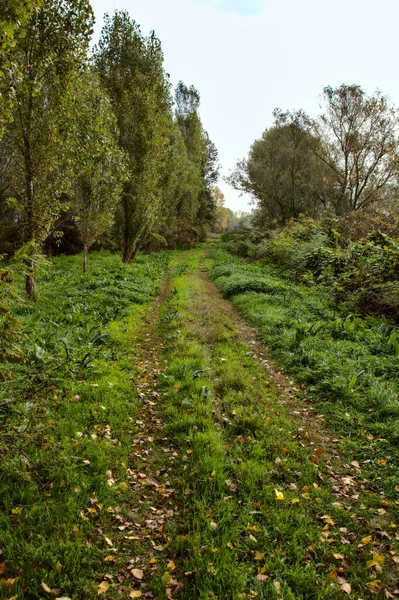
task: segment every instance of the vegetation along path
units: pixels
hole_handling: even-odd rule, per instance
[[[399,560],[398,533],[399,491],[394,444],[365,432],[360,420],[345,429],[341,406],[331,401],[327,411],[325,398],[308,400],[310,391],[286,376],[271,358],[271,351],[257,340],[257,331],[249,327],[211,281],[210,274],[228,279],[227,271],[235,272],[235,287],[244,285],[236,273],[247,264],[209,245],[183,252],[139,257],[134,266],[117,265],[113,256],[95,256],[96,269],[82,284],[92,290],[89,300],[77,284],[81,277],[73,258],[68,259],[71,294],[60,304],[64,282],[53,283],[51,272],[42,283],[54,297],[54,306],[46,295],[48,320],[36,319],[36,306],[28,307],[40,368],[35,413],[26,424],[25,457],[7,453],[2,477],[0,597],[10,600],[59,597],[64,600],[150,598],[195,600],[281,599],[390,598],[398,597]],[[104,320],[101,336],[92,332],[99,314]],[[15,368],[16,383],[24,376],[25,364]],[[51,332],[55,322],[60,330],[57,339]],[[244,314],[246,307],[240,295],[239,308]],[[66,318],[60,320],[60,305]]]
[[[136,343],[135,352],[143,405],[128,471],[135,496],[133,511],[117,524],[123,531],[117,555],[118,575],[104,575],[106,595],[117,597],[129,590],[130,597],[203,599],[282,598],[396,597],[399,561],[396,530],[397,508],[374,483],[369,486],[361,462],[355,461],[342,434],[338,435],[303,397],[303,392],[268,359],[268,350],[256,340],[256,332],[246,325],[229,302],[224,300],[207,275],[211,264],[206,249],[197,249],[176,255],[163,293],[154,303]]]

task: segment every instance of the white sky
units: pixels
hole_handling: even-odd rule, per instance
[[[399,78],[398,74],[399,40],[397,31],[399,19],[399,0],[266,0],[91,0],[96,16],[95,40],[99,36],[104,12],[113,13],[115,9],[126,9],[146,35],[153,29],[162,42],[166,70],[170,75],[173,86],[180,80],[197,88],[201,95],[201,118],[204,126],[217,147],[223,168],[222,175],[226,175],[239,159],[246,155],[252,142],[272,123],[272,111],[276,106],[285,109],[303,109],[314,117],[318,112],[318,100],[323,86],[356,83],[372,94],[377,88],[390,97],[393,103],[399,104]],[[234,210],[248,210],[247,197],[242,197],[221,180],[219,184],[226,197],[226,205]]]

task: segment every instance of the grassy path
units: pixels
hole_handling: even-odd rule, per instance
[[[74,257],[59,260],[42,284],[45,292],[38,303],[23,308],[30,329],[27,363],[13,365],[15,380],[8,373],[2,385],[19,394],[24,411],[2,421],[5,430],[17,433],[21,423],[25,431],[24,450],[31,463],[1,449],[4,468],[0,476],[0,597],[9,600],[52,598],[75,600],[144,598],[193,600],[284,599],[394,598],[398,595],[399,486],[395,486],[395,461],[373,456],[374,442],[386,443],[377,436],[356,437],[353,429],[342,428],[327,412],[324,418],[305,397],[305,390],[283,374],[230,302],[224,299],[208,277],[212,262],[206,246],[186,252],[141,257],[133,267],[120,265],[117,256],[98,255],[96,268],[83,280]],[[27,406],[22,382],[37,372],[47,386],[36,391],[35,402]],[[169,265],[169,270],[160,295],[152,301]],[[246,300],[240,295],[240,310]]]
[[[175,257],[167,287],[152,309],[137,341],[135,367],[140,376],[143,407],[137,422],[140,430],[134,441],[128,471],[132,492],[132,513],[124,520],[118,556],[119,574],[107,593],[109,597],[121,597],[129,589],[129,597],[201,599],[277,598],[302,599],[396,597],[398,576],[397,509],[375,486],[369,487],[358,462],[347,453],[345,439],[326,426],[322,417],[298,397],[298,388],[269,361],[265,348],[256,341],[255,335],[209,280],[207,272],[210,265],[205,249],[196,249]]]

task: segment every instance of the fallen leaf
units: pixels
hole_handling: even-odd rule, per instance
[[[106,557],[105,556],[104,562],[115,562],[115,560],[116,560],[114,556],[110,555]]]
[[[49,587],[45,582],[42,582],[41,585],[44,591],[48,593],[52,593],[50,588]]]
[[[256,551],[258,552],[255,552],[254,560],[259,561],[259,560],[263,560],[263,559],[265,555],[265,553],[263,553]]]
[[[97,594],[100,595],[108,591],[110,584],[106,581],[104,581],[99,584]]]
[[[281,501],[284,500],[284,494],[276,489],[275,488],[276,499],[277,501]]]
[[[384,563],[385,559],[385,557],[373,552],[372,555],[373,555],[373,559],[367,562],[367,567],[370,568],[377,565],[381,565]]]
[[[131,572],[134,577],[140,580],[143,578],[143,570],[139,569],[132,569],[132,571]]]
[[[334,554],[333,553],[334,559],[335,557],[338,561],[339,559],[343,559],[345,558],[342,554],[338,553]]]
[[[170,561],[167,566],[167,571],[172,571],[176,569],[176,566],[174,562],[172,561]]]
[[[258,574],[257,577],[258,581],[263,582],[268,579],[268,576],[263,574]]]
[[[140,591],[133,591],[129,594],[129,598],[138,598],[142,597],[142,592]]]
[[[370,535],[361,540],[361,544],[359,544],[359,547],[361,547],[369,544],[372,540],[372,536]]]
[[[351,587],[349,583],[346,582],[341,585],[341,590],[349,595],[351,594]]]

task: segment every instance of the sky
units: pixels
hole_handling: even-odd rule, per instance
[[[174,87],[180,80],[196,87],[201,95],[201,121],[218,148],[222,171],[219,185],[225,195],[226,206],[234,210],[250,210],[249,196],[241,196],[222,180],[239,160],[246,156],[252,143],[273,123],[272,112],[274,108],[303,109],[312,116],[319,114],[320,96],[324,86],[356,83],[371,94],[377,89],[388,95],[394,104],[399,105],[399,39],[397,33],[399,18],[399,0],[267,0],[91,0],[96,17],[94,40],[98,39],[104,13],[125,8],[146,36],[152,29],[161,40],[165,58],[165,68]]]

